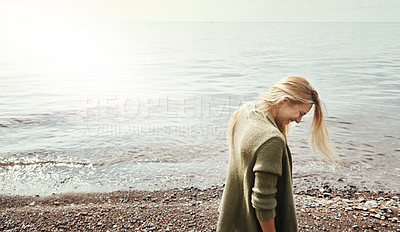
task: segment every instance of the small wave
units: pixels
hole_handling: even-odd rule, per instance
[[[342,124],[346,124],[349,125],[354,123],[344,121],[340,121],[338,123]]]
[[[18,123],[28,125],[35,124],[39,124],[39,123],[38,121],[28,120],[24,120],[13,118],[10,119]]]
[[[53,114],[43,113],[41,114],[27,114],[25,115],[34,116],[50,116]]]
[[[63,166],[86,166],[90,165],[88,163],[76,162],[68,162],[50,161],[37,161],[35,162],[4,162],[0,163],[0,167],[6,167],[21,166],[40,165],[46,165]]]

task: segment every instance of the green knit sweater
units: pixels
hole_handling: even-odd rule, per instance
[[[219,217],[217,231],[222,232],[245,231],[243,232],[262,231],[260,226],[258,220],[267,221],[275,218],[275,226],[277,231],[282,231],[286,232],[297,231],[297,223],[293,198],[292,181],[292,160],[290,151],[271,114],[267,112],[266,117],[259,113],[251,112],[248,116],[244,112],[247,110],[240,110],[239,117],[234,132],[234,142],[230,149],[229,168],[225,186],[219,209]]]

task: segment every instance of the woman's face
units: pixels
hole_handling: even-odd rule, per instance
[[[292,104],[287,100],[286,100],[281,103],[282,104],[278,107],[275,119],[276,123],[282,127],[288,124],[293,121],[295,121],[298,123],[300,122],[303,116],[309,112],[313,104],[309,103],[296,104]]]

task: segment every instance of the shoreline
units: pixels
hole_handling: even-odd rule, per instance
[[[102,231],[215,231],[218,218],[218,208],[224,186],[212,186],[205,189],[193,187],[155,191],[118,191],[106,193],[65,193],[42,197],[38,196],[12,196],[0,195],[0,230],[9,231],[21,230],[28,231],[68,231],[72,229]],[[359,190],[356,186],[350,185],[338,188],[322,182],[318,185],[316,184],[294,188],[294,193],[299,231],[400,231],[400,199],[400,193],[387,191],[373,191]]]

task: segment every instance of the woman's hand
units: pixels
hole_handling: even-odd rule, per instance
[[[259,222],[263,231],[264,232],[276,232],[275,226],[274,219],[267,221],[263,221],[259,220]]]

